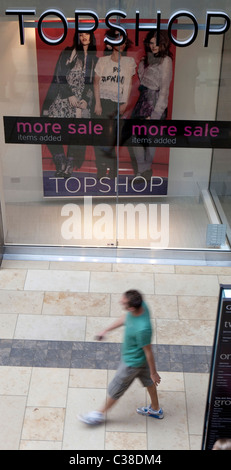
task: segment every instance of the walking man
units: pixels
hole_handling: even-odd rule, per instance
[[[129,290],[123,294],[121,301],[122,307],[127,311],[126,315],[123,315],[110,326],[102,331],[96,339],[102,340],[108,332],[124,325],[124,337],[121,354],[121,361],[114,377],[108,388],[108,396],[105,404],[97,411],[93,411],[85,415],[78,416],[80,420],[87,424],[95,425],[104,422],[107,412],[117,401],[129,387],[135,378],[139,378],[143,386],[147,388],[151,401],[151,405],[141,407],[136,410],[139,414],[159,419],[164,417],[163,411],[160,407],[157,392],[157,387],[161,379],[156,369],[154,357],[151,344],[152,329],[148,307],[144,301],[141,294],[135,290]]]

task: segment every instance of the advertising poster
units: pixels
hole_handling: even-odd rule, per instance
[[[220,293],[215,336],[214,341],[210,379],[207,402],[207,407],[205,416],[205,420],[203,440],[203,450],[211,450],[217,440],[231,438],[231,285],[220,286]]]
[[[93,33],[80,33],[76,38],[74,29],[70,28],[64,42],[55,46],[44,43],[36,32],[36,39],[39,93],[41,117],[56,119],[66,130],[65,138],[58,133],[46,137],[42,149],[44,197],[109,196],[121,195],[126,196],[151,196],[167,194],[170,140],[163,137],[156,147],[153,136],[131,135],[131,124],[151,122],[171,119],[174,83],[175,47],[168,39],[167,31],[162,30],[160,36],[160,46],[156,47],[156,38],[153,32],[139,31],[139,46],[135,46],[135,32],[131,23],[127,31],[127,41],[121,46],[109,46],[103,41],[106,35],[115,40],[118,36],[118,30],[107,29],[103,24]],[[58,21],[43,27],[46,36],[57,38],[62,35],[62,29]]]

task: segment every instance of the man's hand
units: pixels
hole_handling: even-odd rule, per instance
[[[155,386],[159,386],[157,385],[160,384],[161,380],[161,378],[157,372],[152,374],[151,373],[151,378],[153,382],[155,385]]]
[[[105,332],[104,331],[95,336],[95,339],[98,341],[102,341],[103,340],[105,336]]]
[[[95,335],[95,339],[99,341],[103,340],[103,339],[108,332],[113,330],[117,328],[122,326],[123,325],[125,320],[125,316],[123,315],[120,317],[113,323],[109,326],[107,327],[103,330],[96,336]]]

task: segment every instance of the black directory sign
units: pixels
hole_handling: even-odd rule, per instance
[[[204,430],[202,446],[202,450],[211,450],[216,440],[224,438],[231,438],[231,285],[220,285],[220,292],[215,333],[212,357],[206,409],[205,415]]]

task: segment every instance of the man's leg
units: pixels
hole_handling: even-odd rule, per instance
[[[110,383],[108,389],[108,395],[107,400],[104,406],[97,411],[91,412],[86,415],[80,416],[79,415],[79,419],[87,424],[98,424],[102,423],[105,419],[105,414],[118,400],[125,392],[129,387],[135,378],[136,376],[136,371],[134,368],[131,372],[131,368],[127,367],[123,362],[121,362],[113,379]]]
[[[152,385],[148,387],[147,388],[149,394],[151,399],[151,406],[153,410],[159,410],[160,408],[158,398],[157,391],[157,389],[154,383],[153,385]]]
[[[115,399],[114,399],[109,396],[108,395],[105,405],[98,411],[104,414],[119,400]]]
[[[104,422],[105,420],[105,416],[107,412],[118,400],[119,399],[114,399],[109,396],[108,396],[104,406],[102,406],[102,408],[97,411],[94,411],[89,413],[85,415],[81,415],[80,414],[79,419],[87,424],[100,424]]]
[[[146,362],[146,364],[141,371],[140,375],[139,377],[144,387],[145,386],[146,387],[149,394],[151,400],[151,404],[147,406],[143,406],[136,409],[137,413],[142,415],[151,417],[161,419],[165,416],[164,415],[162,408],[160,408],[157,392],[157,388],[156,386],[150,378],[150,373],[148,364]]]

